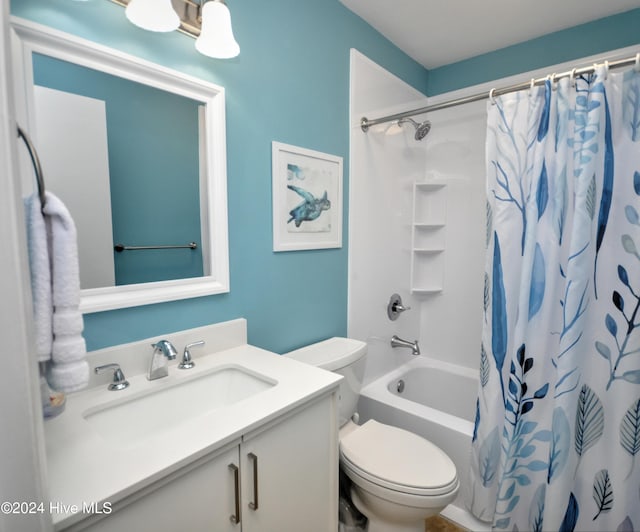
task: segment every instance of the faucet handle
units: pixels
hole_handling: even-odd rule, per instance
[[[186,345],[184,349],[182,361],[178,366],[179,369],[190,369],[195,366],[195,362],[193,362],[192,357],[190,352],[190,348],[203,345],[206,343],[202,339],[201,341],[197,341]]]
[[[403,305],[402,300],[399,294],[393,294],[390,299],[387,308],[387,312],[388,318],[392,321],[397,320],[401,313],[411,309],[411,307]]]
[[[104,365],[98,366],[94,368],[94,373],[99,374],[105,371],[109,370],[113,371],[113,379],[112,383],[108,385],[108,390],[113,391],[121,390],[126,388],[129,386],[129,382],[126,379],[118,363],[110,363]]]

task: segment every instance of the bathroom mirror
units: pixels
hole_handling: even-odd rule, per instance
[[[81,310],[86,313],[220,293],[229,292],[226,180],[225,95],[222,87],[14,16],[11,23],[15,33],[12,46],[20,123],[27,124],[42,160],[46,187],[64,200],[77,224],[81,276]],[[24,165],[25,196],[34,191],[33,171]],[[71,84],[83,79],[81,89]]]

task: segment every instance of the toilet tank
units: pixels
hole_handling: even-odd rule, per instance
[[[334,337],[290,352],[283,355],[305,363],[313,365],[340,374],[345,378],[340,382],[339,393],[339,406],[340,426],[344,425],[352,416],[355,412],[364,375],[367,346],[365,342],[341,337]]]

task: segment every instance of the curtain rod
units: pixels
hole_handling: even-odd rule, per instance
[[[370,127],[377,124],[389,122],[416,115],[483,100],[524,89],[543,84],[548,78],[553,82],[565,77],[573,77],[594,72],[598,64],[581,68],[577,68],[558,74],[554,74],[509,86],[500,88],[494,88],[487,92],[478,93],[474,95],[451,100],[404,112],[398,113],[375,119],[370,120],[365,117],[361,118],[360,124],[362,131],[367,132]],[[601,64],[610,69],[634,65],[640,70],[640,52],[634,56],[623,59],[612,61],[605,61]]]

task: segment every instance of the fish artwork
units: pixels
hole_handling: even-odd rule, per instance
[[[323,211],[330,209],[331,203],[327,196],[326,190],[321,198],[317,198],[309,192],[299,187],[292,185],[286,187],[296,193],[305,200],[289,212],[290,218],[287,223],[294,221],[297,228],[305,221],[311,221],[315,220],[321,215]]]

